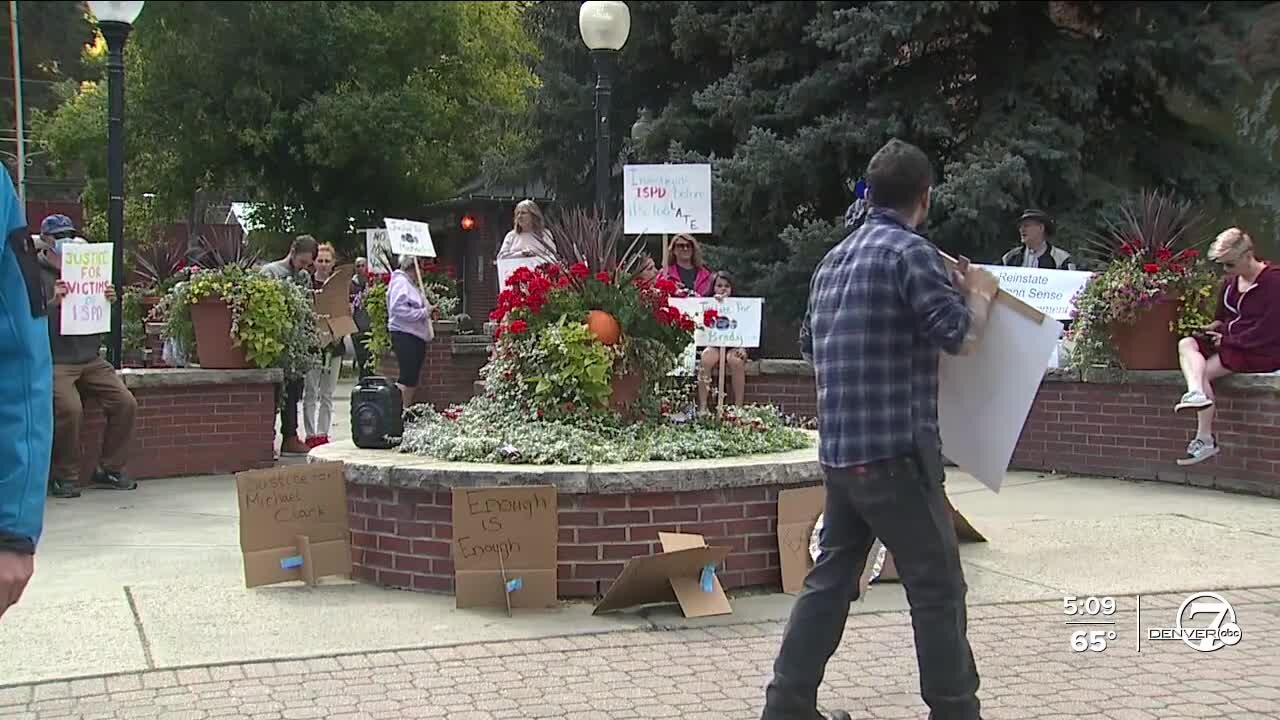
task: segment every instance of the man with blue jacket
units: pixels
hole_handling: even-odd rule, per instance
[[[0,229],[3,233],[3,245],[0,249],[0,397],[4,398],[0,405],[0,617],[19,600],[32,574],[35,549],[42,531],[46,489],[50,466],[53,423],[52,370],[45,297],[26,220],[11,179],[6,172],[4,182],[0,182]]]

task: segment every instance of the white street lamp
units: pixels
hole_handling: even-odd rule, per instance
[[[629,35],[631,23],[629,10],[625,2],[618,1],[590,0],[581,5],[579,15],[579,29],[584,42],[591,52],[597,71],[597,83],[595,89],[596,135],[596,202],[602,223],[607,221],[607,206],[610,171],[610,140],[609,117],[614,56],[625,44]]]

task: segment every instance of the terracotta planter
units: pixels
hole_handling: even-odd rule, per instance
[[[243,369],[252,367],[241,348],[233,343],[231,336],[231,312],[229,306],[221,300],[205,299],[191,306],[192,321],[196,340],[196,352],[200,367],[206,369]]]
[[[633,371],[623,375],[614,377],[611,383],[611,393],[609,403],[610,408],[616,411],[625,413],[634,402],[639,398],[643,377],[641,373]]]
[[[1140,316],[1130,325],[1115,323],[1110,328],[1112,341],[1116,356],[1123,368],[1130,370],[1173,370],[1179,368],[1177,345],[1179,339],[1171,329],[1180,314],[1181,302],[1176,297],[1160,301]]]

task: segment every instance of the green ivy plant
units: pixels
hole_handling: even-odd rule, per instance
[[[142,299],[145,291],[140,287],[130,286],[125,289],[121,300],[122,308],[122,345],[125,353],[142,353],[145,347],[146,335]]]
[[[607,403],[610,396],[613,359],[609,351],[585,324],[562,315],[557,322],[545,328],[538,338],[537,345],[545,360],[539,366],[541,374],[525,378],[533,387],[533,395],[538,406],[542,411],[559,410],[572,413],[578,408],[597,408]]]
[[[370,351],[372,363],[376,366],[392,349],[388,324],[388,310],[387,299],[388,285],[380,282],[371,282],[359,301],[363,303],[371,322],[371,326],[366,341],[366,348]]]
[[[274,279],[237,265],[229,265],[220,269],[194,271],[188,281],[178,283],[164,298],[155,312],[165,320],[165,336],[180,342],[186,348],[196,348],[195,336],[191,318],[191,306],[207,298],[221,299],[230,307],[232,319],[231,334],[234,343],[243,348],[250,363],[259,368],[278,367],[291,379],[302,377],[320,362],[318,351],[320,341],[309,297],[303,289],[291,282]]]

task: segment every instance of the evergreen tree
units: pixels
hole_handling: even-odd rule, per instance
[[[803,307],[812,266],[844,233],[842,215],[852,199],[851,186],[875,151],[892,136],[917,144],[933,158],[938,177],[927,234],[947,251],[991,263],[1016,241],[1015,219],[1025,207],[1041,207],[1057,216],[1062,245],[1078,247],[1104,211],[1140,188],[1162,187],[1209,206],[1236,206],[1277,177],[1269,158],[1235,138],[1209,133],[1186,118],[1196,113],[1228,111],[1222,103],[1245,78],[1235,54],[1247,23],[1262,3],[1078,2],[629,2],[634,20],[615,86],[615,122],[630,122],[640,104],[659,111],[652,134],[632,155],[649,161],[714,162],[715,229],[720,249],[712,258],[735,271],[750,292],[768,294],[773,310],[791,314]],[[544,56],[537,118],[544,140],[537,157],[562,196],[590,189],[592,71],[576,27],[576,3],[541,3],[534,11]]]

